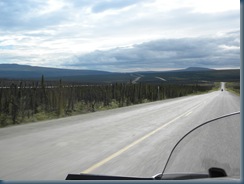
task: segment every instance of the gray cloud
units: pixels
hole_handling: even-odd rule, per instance
[[[158,0],[59,0],[55,1],[31,0],[0,0],[0,62],[37,64],[41,66],[56,65],[61,66],[73,66],[78,68],[99,69],[112,71],[156,68],[198,66],[220,67],[239,66],[240,51],[238,48],[240,44],[240,35],[239,31],[232,31],[227,34],[213,38],[214,35],[220,35],[231,30],[239,30],[240,24],[240,14],[238,7],[209,13],[205,13],[198,11],[192,6],[186,6],[182,4],[172,6],[164,1]],[[131,47],[124,47],[127,45],[134,45]],[[79,53],[86,53],[91,52],[83,55]],[[111,13],[106,11],[113,10]],[[105,50],[109,48],[115,49]]]
[[[48,26],[53,26],[69,20],[69,17],[65,9],[40,15],[37,13],[41,10],[45,10],[46,7],[48,7],[47,1],[37,0],[23,0],[19,1],[13,0],[1,0],[0,3],[0,15],[1,13],[0,22],[0,30],[16,31],[17,30],[33,30],[47,27]]]
[[[192,38],[170,39],[163,39],[135,45],[131,48],[117,48],[105,51],[97,51],[87,54],[79,56],[71,63],[67,64],[70,66],[74,66],[90,68],[103,69],[109,66],[112,70],[117,71],[130,68],[132,72],[134,68],[144,70],[154,68],[183,68],[193,66],[197,66],[214,68],[229,67],[240,67],[240,58],[239,32],[233,32],[221,37],[211,38]]]

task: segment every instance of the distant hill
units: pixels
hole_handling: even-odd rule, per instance
[[[181,69],[172,70],[160,71],[143,71],[133,72],[139,74],[143,74],[158,73],[162,73],[162,72],[166,73],[177,72],[192,71],[214,71],[215,69],[206,68],[202,67],[187,67],[189,68]]]
[[[207,68],[201,67],[188,67],[188,68],[180,70],[177,71],[213,71],[214,69]]]
[[[44,75],[46,80],[54,81],[58,81],[60,79],[67,82],[73,82],[81,84],[96,84],[127,83],[139,83],[162,84],[170,84],[177,83],[181,84],[188,83],[186,84],[193,83],[216,81],[240,81],[240,69],[218,70],[211,69],[207,68],[197,67],[191,67],[184,69],[180,70],[164,71],[149,71],[124,73],[118,72],[112,72],[92,70],[82,70],[62,69],[42,67],[31,66],[27,65],[9,64],[0,64],[0,79],[27,80],[40,80],[42,75]]]
[[[46,77],[58,77],[73,76],[92,75],[103,75],[108,74],[111,72],[92,70],[83,70],[63,69],[51,68],[43,67],[31,66],[27,65],[9,64],[0,64],[0,78],[39,78],[43,75]]]

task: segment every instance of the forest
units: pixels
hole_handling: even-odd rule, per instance
[[[212,82],[204,85],[195,83],[196,84],[153,84],[139,83],[135,84],[129,83],[120,83],[88,85],[82,85],[63,83],[62,80],[56,81],[45,81],[44,75],[39,81],[28,82],[22,81],[17,81],[10,83],[7,86],[2,80],[0,83],[0,127],[24,123],[50,119],[86,113],[132,105],[147,102],[149,102],[188,95],[211,90],[217,86]]]

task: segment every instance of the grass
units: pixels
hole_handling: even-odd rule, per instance
[[[233,93],[239,96],[240,96],[240,82],[226,82],[225,86],[227,90],[228,91]]]

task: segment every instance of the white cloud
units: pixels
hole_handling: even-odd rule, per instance
[[[96,50],[109,51],[114,48],[126,48],[130,47],[154,40],[190,38],[195,38],[226,37],[226,33],[240,29],[240,6],[238,1],[228,0],[182,0],[114,0],[51,0],[46,1],[38,0],[21,0],[23,1],[8,0],[0,1],[0,61],[7,62],[35,63],[42,66],[55,65],[60,66],[63,62],[72,63],[75,59],[67,61],[68,58],[74,58],[83,54],[92,53]],[[161,53],[157,52],[142,50],[153,58],[164,56],[169,58],[174,56],[174,52]],[[232,51],[237,50],[239,38],[237,34],[234,39],[237,45],[229,45],[223,42],[219,49]],[[109,59],[110,63],[115,58],[110,57]]]
[[[206,13],[212,13],[228,11],[235,10],[240,11],[240,1],[236,0],[207,0],[201,1],[191,0],[187,0],[189,4],[191,4],[194,9],[195,12]]]
[[[193,9],[191,10],[195,13],[213,13],[229,11],[234,10],[240,10],[240,1],[234,0],[173,0],[169,1],[161,0],[156,0],[151,6],[153,6],[156,10],[161,11],[170,11],[185,8]]]
[[[240,47],[238,46],[232,46],[224,45],[220,45],[219,47],[225,50],[240,50]]]

